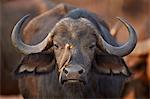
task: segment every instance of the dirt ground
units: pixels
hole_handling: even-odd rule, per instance
[[[2,95],[1,97],[0,95],[0,99],[22,99],[24,98],[20,95],[16,96],[15,95],[7,96],[9,95],[6,96]]]

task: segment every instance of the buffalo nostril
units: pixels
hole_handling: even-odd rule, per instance
[[[64,67],[63,72],[66,74],[68,74],[68,72]]]
[[[80,74],[84,73],[83,72],[83,69],[82,68],[81,70],[77,72]]]

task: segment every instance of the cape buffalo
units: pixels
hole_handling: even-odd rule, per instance
[[[23,59],[17,68],[15,72],[19,77],[20,81],[20,89],[22,94],[24,98],[49,99],[54,98],[58,99],[87,98],[113,98],[120,97],[121,90],[123,86],[124,82],[128,77],[130,73],[122,57],[128,55],[134,48],[136,44],[136,33],[133,27],[125,20],[118,17],[118,18],[127,28],[129,32],[129,39],[124,45],[119,45],[113,38],[110,34],[109,29],[106,23],[100,18],[94,14],[83,9],[77,8],[70,11],[61,18],[54,26],[49,32],[45,39],[38,44],[32,45],[28,45],[22,42],[20,35],[20,30],[24,22],[30,16],[28,15],[24,16],[15,26],[12,32],[11,38],[14,45],[16,47],[23,53],[27,54]],[[44,14],[40,15],[44,17]],[[48,27],[48,26],[42,28]]]

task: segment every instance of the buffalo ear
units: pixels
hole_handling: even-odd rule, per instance
[[[95,56],[94,64],[93,64],[96,69],[98,72],[98,73],[109,74],[122,74],[128,76],[131,74],[127,66],[122,58],[118,56],[107,54],[100,54]]]
[[[51,72],[54,68],[55,63],[54,54],[53,52],[42,52],[38,53],[30,54],[24,57],[21,62],[17,68],[15,72],[17,74],[40,74],[47,73]]]

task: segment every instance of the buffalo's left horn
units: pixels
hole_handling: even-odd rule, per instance
[[[29,16],[30,15],[27,15],[25,16],[18,21],[18,22],[13,29],[11,37],[13,45],[19,49],[19,50],[25,54],[35,53],[40,52],[46,47],[49,40],[50,40],[49,35],[40,43],[36,45],[28,45],[22,42],[20,35],[20,31],[22,26],[24,22]]]
[[[128,41],[124,44],[120,46],[112,46],[112,45],[108,43],[102,38],[102,44],[104,48],[108,53],[113,54],[119,56],[125,56],[131,53],[133,49],[134,49],[137,42],[137,38],[136,33],[133,27],[126,21],[118,17],[116,18],[119,19],[127,28],[129,33],[129,37]],[[103,29],[106,29],[102,26],[100,26],[101,29],[103,33],[104,33],[107,31]]]

